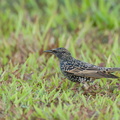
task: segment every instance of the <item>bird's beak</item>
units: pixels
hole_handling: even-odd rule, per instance
[[[47,51],[43,51],[49,53],[53,53],[53,50],[45,50]]]

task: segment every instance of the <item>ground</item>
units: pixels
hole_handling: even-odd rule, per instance
[[[83,88],[82,84],[75,83],[70,81],[63,76],[59,68],[59,62],[57,58],[50,54],[43,53],[44,50],[60,47],[65,47],[71,52],[74,57],[80,60],[101,66],[114,67],[120,67],[120,27],[120,1],[118,0],[111,1],[105,0],[59,0],[51,0],[53,1],[45,0],[1,0],[0,7],[0,83],[0,120],[7,120],[45,120],[120,120],[120,79],[98,79],[93,82],[88,89]],[[120,71],[114,74],[120,76]]]

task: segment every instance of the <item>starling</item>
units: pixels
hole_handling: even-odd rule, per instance
[[[55,49],[43,51],[48,53],[52,53],[57,57],[58,57],[60,64],[60,68],[62,72],[64,75],[65,76],[70,80],[74,82],[84,83],[85,82],[93,81],[94,79],[105,78],[119,78],[119,77],[112,74],[111,73],[116,71],[120,71],[120,68],[113,68],[101,67],[91,64],[78,60],[72,57],[71,53],[66,49],[64,48],[57,48]]]

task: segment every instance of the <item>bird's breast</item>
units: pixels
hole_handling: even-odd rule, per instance
[[[70,61],[68,62],[60,62],[60,65],[61,71],[65,71],[72,70],[74,68],[74,64]]]

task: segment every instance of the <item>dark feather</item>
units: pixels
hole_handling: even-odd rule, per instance
[[[77,76],[86,77],[99,78],[120,78],[112,74],[107,72],[108,71],[104,71],[94,68],[96,69],[91,69],[81,70],[77,68],[73,69],[65,72],[70,73]]]

